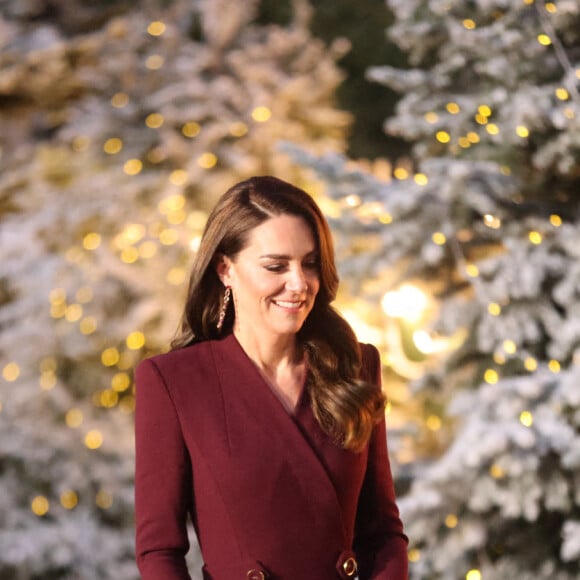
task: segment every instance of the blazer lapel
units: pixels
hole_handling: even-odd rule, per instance
[[[264,496],[278,492],[283,496],[301,489],[306,510],[311,509],[319,521],[330,522],[335,532],[339,529],[342,536],[341,543],[348,543],[350,538],[341,515],[341,505],[335,488],[328,472],[298,424],[296,418],[289,414],[232,334],[221,340],[210,343],[221,388],[223,393],[231,460],[238,464],[241,471],[248,471],[247,476],[253,477],[256,491]],[[302,392],[296,411],[301,413],[306,394]],[[271,497],[272,505],[277,505],[276,497]],[[239,477],[239,473],[231,475]]]

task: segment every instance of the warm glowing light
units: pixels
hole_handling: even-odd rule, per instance
[[[66,307],[65,313],[65,317],[68,322],[74,322],[78,321],[82,317],[83,311],[81,304],[73,303]]]
[[[111,380],[111,387],[114,391],[118,392],[122,392],[126,390],[130,387],[131,383],[130,377],[128,373],[124,372],[119,372],[114,375]]]
[[[441,429],[442,423],[441,419],[439,416],[435,415],[431,415],[427,418],[426,423],[426,425],[429,430],[433,431],[437,431]]]
[[[138,174],[142,171],[143,167],[143,163],[138,159],[130,159],[125,162],[123,169],[126,174],[133,176]]]
[[[76,152],[82,152],[87,150],[90,144],[90,139],[86,136],[76,136],[72,141],[72,149]]]
[[[179,186],[183,185],[187,182],[188,176],[187,171],[180,169],[172,171],[169,177],[169,181],[174,185]]]
[[[77,290],[76,295],[76,299],[81,303],[86,303],[90,302],[93,298],[94,293],[91,287],[87,286],[83,286]]]
[[[109,367],[116,365],[119,361],[120,355],[116,347],[111,347],[104,350],[101,354],[101,360],[103,365]]]
[[[440,232],[434,232],[432,235],[432,239],[435,244],[439,245],[443,245],[446,243],[447,239],[444,233]]]
[[[379,218],[380,223],[385,224],[389,224],[393,222],[393,218],[390,214],[385,212],[380,215]]]
[[[555,94],[558,99],[563,101],[568,100],[570,96],[568,91],[564,88],[560,87],[555,90]]]
[[[534,372],[537,368],[538,364],[537,360],[533,357],[527,357],[524,362],[524,367],[530,372]]]
[[[478,134],[475,132],[472,131],[467,133],[467,138],[472,144],[476,144],[480,142],[480,138]]]
[[[60,502],[63,507],[70,510],[75,508],[78,503],[78,496],[75,492],[71,490],[67,490],[61,494],[60,498]]]
[[[105,408],[112,408],[116,406],[119,400],[119,396],[117,392],[113,390],[107,389],[100,392],[98,399],[98,404]]]
[[[230,134],[235,137],[242,137],[248,133],[248,126],[244,122],[238,121],[230,124],[229,129]]]
[[[521,424],[527,427],[531,427],[533,424],[533,416],[531,412],[527,411],[523,411],[520,415],[519,419],[521,423]]]
[[[476,569],[472,569],[467,572],[466,576],[466,580],[482,580],[482,576],[480,571]]]
[[[104,143],[103,148],[104,152],[108,154],[113,155],[118,153],[122,150],[123,146],[123,141],[119,138],[114,137],[109,139]]]
[[[517,135],[522,138],[527,138],[529,135],[529,129],[526,127],[522,125],[518,125],[515,130]]]
[[[490,303],[488,306],[488,311],[491,315],[496,316],[498,316],[501,312],[501,307],[499,304],[495,303]]]
[[[270,109],[264,106],[259,106],[254,108],[251,114],[252,118],[257,122],[264,122],[268,121],[271,117],[272,113]]]
[[[478,108],[478,113],[484,117],[488,117],[492,115],[492,109],[487,105],[480,105]]]
[[[466,29],[471,30],[476,28],[476,23],[471,19],[467,19],[463,20],[463,25]]]
[[[97,249],[100,245],[102,240],[101,235],[95,232],[92,232],[85,235],[82,243],[83,247],[87,250],[93,250]]]
[[[182,128],[182,134],[188,138],[192,138],[198,135],[201,130],[201,126],[196,122],[192,121],[184,124]]]
[[[17,380],[20,375],[20,369],[19,365],[15,362],[10,362],[3,367],[2,374],[3,378],[8,382],[13,382]]]
[[[124,414],[129,415],[133,414],[135,409],[135,400],[133,396],[124,396],[121,400],[118,407],[119,411]]]
[[[436,139],[441,143],[448,143],[450,140],[450,136],[448,132],[444,131],[438,131],[436,134]]]
[[[31,505],[31,509],[34,514],[41,517],[47,514],[49,510],[49,501],[45,496],[39,495],[32,500]]]
[[[555,373],[559,373],[561,369],[561,365],[559,361],[553,359],[549,361],[548,366],[551,372]]]
[[[420,550],[416,548],[414,548],[408,551],[408,559],[410,563],[418,562],[420,559]]]
[[[171,285],[178,286],[184,283],[186,279],[186,271],[182,268],[176,267],[169,270],[167,274],[167,280]]]
[[[81,425],[83,421],[83,414],[81,410],[77,408],[72,408],[66,413],[65,417],[65,421],[66,425],[70,428],[75,428]]]
[[[145,62],[145,66],[150,70],[158,70],[163,66],[164,62],[164,57],[157,54],[155,54],[148,57]]]
[[[52,304],[60,304],[66,302],[66,291],[62,288],[54,288],[49,295],[49,299]]]
[[[500,132],[499,128],[496,124],[492,123],[490,123],[485,127],[487,132],[491,135],[496,135]]]
[[[484,224],[488,227],[492,229],[499,229],[501,226],[501,219],[497,217],[490,214],[485,214],[483,218]]]
[[[79,326],[80,330],[83,335],[89,335],[95,332],[97,328],[97,323],[95,317],[89,316],[84,318],[80,321]]]
[[[197,158],[197,162],[199,166],[205,169],[210,169],[214,167],[217,163],[217,156],[210,152],[205,152]]]
[[[103,489],[101,489],[96,495],[95,502],[98,507],[102,509],[108,509],[112,506],[113,502],[113,497],[111,493]]]
[[[445,524],[448,528],[452,529],[456,527],[458,524],[458,519],[456,515],[454,514],[448,514],[445,520]]]
[[[148,25],[147,30],[147,32],[152,36],[160,36],[164,33],[166,29],[166,25],[163,22],[159,21],[153,21]]]
[[[386,292],[382,300],[382,306],[386,314],[394,318],[403,318],[410,321],[415,321],[420,319],[428,304],[428,300],[427,295],[418,288],[411,285],[403,285],[399,290]]]
[[[159,237],[160,243],[167,246],[174,245],[178,240],[178,233],[175,229],[167,228],[160,232]]]
[[[149,240],[144,242],[139,246],[138,250],[140,258],[149,259],[156,255],[157,251],[157,246],[154,241]]]
[[[138,350],[142,348],[145,344],[145,337],[143,333],[139,331],[135,331],[130,333],[127,337],[126,342],[128,348],[132,350]]]
[[[362,201],[361,200],[360,196],[359,196],[355,194],[352,194],[347,196],[344,200],[344,201],[347,206],[352,208],[360,206]]]
[[[164,122],[164,116],[158,113],[151,113],[146,117],[145,122],[146,126],[153,129],[158,128],[162,126]]]
[[[127,264],[131,264],[137,261],[139,257],[139,252],[137,248],[131,246],[124,248],[121,252],[120,257],[122,262]]]
[[[537,40],[541,45],[545,46],[549,46],[552,42],[550,37],[546,34],[540,34],[537,36]]]
[[[422,173],[418,173],[414,175],[414,180],[417,184],[422,186],[427,184],[428,183],[428,179],[426,175]]]
[[[516,343],[512,340],[504,340],[503,344],[503,348],[506,353],[509,354],[513,354],[516,352],[517,348]]]
[[[469,148],[471,145],[471,143],[467,137],[461,137],[458,139],[458,143],[461,148]]]
[[[481,125],[484,125],[488,123],[488,117],[484,116],[480,114],[476,114],[475,117],[474,116],[476,122]]]
[[[468,263],[465,267],[465,270],[468,276],[474,278],[479,276],[479,269],[476,265],[472,263]]]
[[[555,4],[553,2],[549,2],[545,4],[544,7],[546,10],[548,12],[552,14],[557,12],[557,8]]]
[[[424,116],[424,118],[428,123],[433,124],[437,122],[439,118],[438,114],[432,111],[431,112],[427,112]]]
[[[505,472],[503,468],[497,464],[492,464],[490,467],[489,472],[492,478],[496,479],[500,479],[504,477],[505,476]]]
[[[484,374],[484,381],[489,384],[495,384],[498,382],[499,378],[499,374],[493,369],[487,369]]]
[[[394,177],[399,180],[404,180],[408,178],[409,176],[409,171],[406,169],[402,167],[396,167],[393,172]]]
[[[506,362],[506,358],[504,354],[502,352],[496,351],[495,353],[494,351],[493,359],[496,364],[501,365],[505,364]]]
[[[85,443],[86,447],[93,450],[97,449],[101,447],[103,443],[103,438],[102,433],[98,430],[91,430],[86,434],[85,439]]]
[[[448,102],[446,106],[447,111],[451,114],[457,114],[460,112],[460,108],[458,104],[454,102]]]
[[[39,384],[42,390],[48,391],[52,389],[56,386],[57,380],[56,374],[52,371],[46,371],[42,372],[39,380]]]
[[[555,214],[552,214],[550,217],[550,223],[555,227],[560,227],[562,224],[562,219],[559,215]]]
[[[541,244],[543,240],[543,237],[541,233],[536,231],[530,231],[528,235],[529,240],[532,244],[537,245]]]
[[[129,102],[129,97],[126,93],[122,92],[117,92],[111,99],[111,105],[116,108],[122,108],[126,106]]]

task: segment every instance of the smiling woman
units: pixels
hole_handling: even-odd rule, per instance
[[[386,444],[383,395],[380,386],[380,360],[376,348],[358,343],[348,323],[332,308],[338,285],[331,234],[320,209],[306,192],[274,177],[254,177],[231,188],[222,197],[209,217],[192,270],[189,291],[179,336],[173,341],[173,351],[144,361],[137,369],[136,471],[137,560],[144,580],[189,578],[184,557],[187,548],[186,518],[191,515],[204,559],[203,578],[215,580],[316,578],[321,580],[345,578],[404,580],[407,576],[406,539],[396,506]]]

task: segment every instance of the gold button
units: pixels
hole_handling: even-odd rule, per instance
[[[265,580],[266,578],[263,572],[259,570],[253,569],[252,569],[247,572],[247,576],[248,580]]]
[[[345,573],[347,577],[352,577],[356,574],[357,570],[357,564],[355,558],[351,557],[348,557],[344,562],[342,566]]]

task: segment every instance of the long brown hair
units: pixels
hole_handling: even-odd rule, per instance
[[[308,353],[310,373],[308,386],[314,414],[322,429],[348,449],[359,450],[366,444],[374,426],[384,410],[384,396],[376,387],[360,380],[361,356],[358,342],[350,326],[331,305],[336,296],[339,280],[336,268],[331,233],[323,214],[312,198],[303,190],[270,175],[251,178],[235,185],[222,196],[209,216],[192,269],[187,299],[179,333],[171,343],[174,350],[200,341],[218,338],[232,329],[235,316],[233,307],[228,309],[221,331],[216,328],[224,292],[224,288],[217,274],[214,262],[219,254],[233,258],[244,248],[253,229],[271,217],[285,214],[303,218],[312,230],[318,251],[320,287],[313,308],[298,334],[298,339]]]

